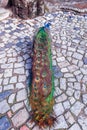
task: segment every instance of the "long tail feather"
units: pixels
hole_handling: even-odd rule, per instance
[[[41,27],[35,37],[34,44],[33,64],[32,70],[32,74],[33,74],[31,87],[30,98],[30,102],[32,110],[32,120],[36,122],[40,127],[51,126],[52,126],[55,120],[54,116],[52,115],[53,111],[54,99],[53,95],[54,91],[54,76],[52,70],[52,65],[51,48],[51,38],[50,40],[49,36],[48,32],[47,32],[45,27]],[[47,25],[46,27],[48,27]]]

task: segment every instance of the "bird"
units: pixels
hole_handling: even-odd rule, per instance
[[[49,29],[50,23],[48,23],[38,29],[38,31],[35,36],[33,44],[33,53],[32,74],[32,80],[30,86],[30,95],[29,99],[31,108],[31,113],[32,121],[34,121],[40,128],[44,128],[49,126],[50,128],[54,123],[55,119],[53,110],[54,102],[55,104],[54,97],[54,89],[55,91],[54,84],[54,76],[52,68],[52,60],[51,43],[51,39],[49,33]]]

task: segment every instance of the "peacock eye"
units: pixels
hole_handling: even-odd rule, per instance
[[[45,81],[43,87],[46,88],[47,88],[47,85]]]
[[[39,77],[36,77],[36,80],[39,80]]]
[[[34,87],[36,87],[36,84],[34,84]]]
[[[44,88],[47,88],[46,84],[45,86],[44,84]]]
[[[46,71],[45,71],[42,73],[42,77],[46,77],[47,75]]]

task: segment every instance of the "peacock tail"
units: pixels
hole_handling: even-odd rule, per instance
[[[54,100],[53,93],[54,95],[54,77],[53,73],[52,68],[51,45],[51,40],[47,31],[45,27],[41,27],[37,33],[35,37],[34,44],[33,64],[32,67],[32,81],[30,93],[30,101],[32,112],[32,120],[36,122],[39,126],[39,127],[52,126],[54,122],[53,110]]]

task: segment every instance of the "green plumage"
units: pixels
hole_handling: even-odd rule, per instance
[[[31,93],[30,96],[30,102],[32,110],[32,117],[35,122],[41,127],[45,127],[46,125],[51,126],[53,124],[54,120],[54,118],[52,117],[54,101],[54,96],[53,98],[54,90],[54,77],[52,69],[52,63],[51,46],[51,40],[47,31],[46,28],[42,27],[41,27],[37,33],[35,37],[34,44],[34,53],[33,58],[32,77]]]

